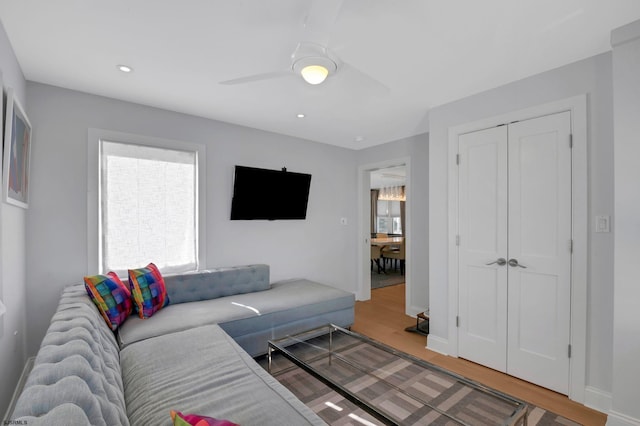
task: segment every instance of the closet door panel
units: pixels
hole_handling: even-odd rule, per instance
[[[509,128],[509,221],[508,240],[510,265],[508,269],[508,318],[507,373],[563,393],[568,394],[569,361],[568,352],[570,326],[571,206],[571,176],[570,113],[566,112],[511,124]]]
[[[460,255],[459,274],[459,356],[501,371],[506,371],[507,266],[496,263],[497,259],[505,257],[507,252],[507,184],[507,130],[499,127],[463,135],[459,140],[460,163],[459,168],[459,220],[460,238],[459,251]]]

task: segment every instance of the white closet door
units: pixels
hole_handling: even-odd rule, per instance
[[[507,257],[507,127],[503,126],[462,135],[459,139],[460,164],[459,169],[459,227],[460,231],[459,258],[459,356],[501,371],[506,371],[507,305],[507,266],[498,264],[498,259]]]
[[[571,266],[571,177],[570,112],[565,112],[462,135],[459,139],[459,318],[458,340],[459,356],[562,393],[568,394],[569,369]]]
[[[509,128],[509,209],[508,254],[510,264],[508,268],[508,330],[507,373],[562,393],[568,394],[569,368],[568,346],[570,341],[571,225],[571,174],[570,113],[566,112],[511,124]]]

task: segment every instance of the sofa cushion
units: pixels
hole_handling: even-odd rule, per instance
[[[211,325],[168,334],[129,345],[120,352],[127,412],[131,424],[172,425],[169,411],[173,410],[228,420],[245,426],[260,425],[287,425],[296,426],[312,424],[321,425],[326,424],[289,391],[272,377],[245,352],[219,327],[219,326]]]
[[[268,295],[259,293],[249,294],[242,298],[238,298],[235,302],[250,312],[250,315],[230,317],[221,323],[222,328],[232,337],[238,336],[262,330],[269,330],[281,324],[293,323],[300,320],[330,312],[338,311],[346,309],[353,309],[355,301],[354,294],[334,287],[303,279],[274,282]]]
[[[248,296],[242,303],[255,308],[260,315],[232,318],[220,323],[221,328],[226,332],[246,351],[252,356],[266,354],[268,340],[275,339],[304,331],[331,323],[347,328],[353,324],[355,299],[354,294],[328,286],[307,280],[290,280],[273,284],[268,298],[256,293]]]
[[[269,266],[262,264],[227,267],[181,274],[165,277],[165,282],[168,294],[172,304],[214,299],[220,297],[266,290],[270,287]]]
[[[139,341],[168,333],[187,329],[208,324],[220,324],[231,337],[266,329],[271,329],[279,324],[290,322],[327,312],[345,309],[353,309],[355,295],[332,287],[306,280],[292,280],[272,284],[270,290],[235,295],[217,299],[171,305],[154,315],[153,321],[145,321],[132,317],[118,329],[118,337],[121,348]],[[265,350],[267,342],[263,342]]]
[[[86,291],[100,312],[111,329],[116,330],[120,324],[124,323],[132,311],[132,306],[131,293],[128,286],[122,283],[119,277],[114,272],[110,272],[106,275],[85,276],[84,279]]]
[[[169,304],[169,300],[166,290],[164,280],[158,268],[151,262],[147,267],[128,270],[129,282],[136,310],[140,318],[150,318],[153,314]]]

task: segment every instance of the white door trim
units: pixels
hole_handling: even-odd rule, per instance
[[[359,220],[357,252],[358,264],[358,284],[356,298],[360,300],[369,300],[371,296],[369,260],[370,256],[370,172],[376,170],[402,165],[406,166],[406,177],[405,188],[407,200],[405,206],[405,220],[404,229],[408,230],[406,244],[406,262],[408,266],[405,270],[405,295],[406,311],[407,315],[413,315],[425,309],[412,306],[412,262],[411,213],[411,195],[412,191],[411,178],[411,157],[400,157],[379,162],[362,165],[358,167],[358,216]]]
[[[586,379],[587,321],[587,246],[588,239],[587,166],[587,95],[580,95],[549,103],[449,128],[448,139],[448,216],[449,220],[448,229],[449,242],[448,247],[449,296],[448,307],[448,355],[458,357],[458,330],[456,326],[456,317],[458,313],[458,252],[456,244],[456,235],[458,235],[458,173],[456,162],[459,135],[496,126],[502,124],[539,117],[565,111],[571,111],[571,129],[573,137],[572,166],[572,216],[573,252],[571,270],[571,337],[572,355],[570,360],[569,399],[584,403]]]

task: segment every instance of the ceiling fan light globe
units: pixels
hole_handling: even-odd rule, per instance
[[[320,84],[324,82],[330,71],[325,67],[321,65],[309,65],[302,68],[300,72],[304,80],[308,83],[314,85]]]

